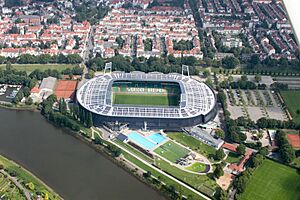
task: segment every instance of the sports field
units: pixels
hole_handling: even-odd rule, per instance
[[[133,82],[114,82],[112,87],[113,93],[113,104],[126,105],[134,105],[155,106],[178,106],[180,101],[180,89],[179,85],[174,83],[148,82],[135,81]]]
[[[185,156],[189,153],[189,150],[185,148],[184,148],[177,144],[171,141],[169,141],[155,149],[154,152],[170,161],[174,163],[176,163],[177,160]]]
[[[286,91],[282,91],[280,92],[289,110],[292,115],[294,121],[300,122],[300,106],[299,102],[300,96],[300,90],[288,90]]]
[[[300,199],[300,176],[296,169],[280,164],[270,160],[266,159],[263,163],[254,173],[251,177],[249,182],[247,184],[245,192],[241,196],[241,200],[296,200]]]

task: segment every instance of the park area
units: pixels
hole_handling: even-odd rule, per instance
[[[12,64],[12,68],[17,70],[20,71],[27,71],[25,72],[30,73],[35,70],[38,69],[41,71],[44,71],[48,69],[55,70],[55,69],[59,71],[60,72],[68,68],[72,68],[76,66],[77,65],[69,64]],[[5,69],[7,65],[3,64],[1,66],[0,64],[0,69]]]
[[[12,161],[7,159],[4,157],[0,155],[0,165],[2,165],[7,173],[10,174],[14,174],[14,175],[17,179],[19,183],[23,183],[26,185],[30,183],[34,186],[30,189],[29,187],[31,193],[33,194],[32,199],[36,199],[37,198],[37,194],[42,194],[44,197],[47,193],[48,199],[58,200],[61,199],[53,190],[49,188],[42,182],[32,174],[25,169],[20,166]],[[17,197],[22,196],[18,194],[18,189],[13,183],[9,183],[7,178],[3,179],[0,175],[0,199],[1,199],[1,192],[3,188],[3,185],[2,186],[1,183],[3,184],[7,184],[11,185],[11,190],[7,190],[13,195],[17,195]],[[21,198],[8,198],[11,199],[23,199]],[[13,193],[11,193],[13,189],[14,189]]]
[[[300,105],[299,101],[300,97],[300,90],[287,90],[285,91],[281,91],[280,94],[281,94],[288,109],[292,116],[294,121],[296,122],[300,122]]]
[[[0,199],[12,199],[25,200],[26,198],[22,193],[18,187],[11,181],[10,182],[9,178],[4,175],[5,174],[0,173]]]
[[[245,192],[241,196],[240,200],[262,200],[266,199],[275,200],[293,200],[300,199],[300,194],[299,190],[300,186],[300,176],[296,169],[283,165],[268,159],[265,159],[262,165],[258,167],[252,176],[247,184]]]
[[[189,150],[171,141],[169,141],[155,149],[154,152],[172,162],[175,163],[177,162],[177,160],[185,156],[189,153]]]
[[[207,167],[206,166],[205,164],[197,162],[196,162],[191,165],[185,168],[188,170],[194,172],[201,173],[205,172]]]

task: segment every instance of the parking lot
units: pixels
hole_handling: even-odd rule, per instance
[[[253,121],[257,121],[259,119],[263,117],[275,119],[280,120],[287,120],[287,116],[283,109],[281,104],[276,93],[273,91],[267,89],[265,90],[250,90],[232,89],[228,89],[224,91],[227,96],[227,100],[228,110],[231,114],[232,119],[236,119],[241,116],[249,118]]]

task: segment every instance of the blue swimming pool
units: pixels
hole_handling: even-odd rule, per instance
[[[144,148],[145,149],[149,149],[147,150],[153,149],[156,145],[156,144],[147,139],[141,135],[135,132],[133,132],[129,134],[128,137],[131,140],[135,143]]]
[[[148,136],[147,139],[149,139],[157,144],[159,144],[165,141],[166,139],[164,136],[159,133],[155,133],[153,134]]]

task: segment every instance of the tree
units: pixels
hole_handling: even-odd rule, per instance
[[[224,154],[223,148],[222,150],[221,148],[217,150],[215,154],[215,159],[218,160],[222,160],[225,156],[225,152]]]
[[[263,156],[267,156],[269,152],[267,148],[268,147],[263,147],[259,148],[259,152],[258,150],[259,154],[261,154]]]
[[[245,81],[243,82],[248,81],[248,79],[247,75],[242,75],[241,77],[241,81]]]
[[[12,67],[11,62],[7,62],[6,67],[6,71],[11,71],[12,69]]]
[[[219,178],[224,175],[224,172],[222,167],[219,163],[219,165],[217,165],[213,173],[215,174],[213,175],[217,178]]]
[[[257,168],[258,166],[262,164],[264,157],[262,155],[258,154],[257,154],[253,157],[252,157],[251,161],[251,165],[253,168]]]
[[[204,70],[203,75],[205,78],[209,76],[210,73],[209,70]]]
[[[246,152],[246,146],[244,144],[241,144],[237,147],[236,151],[237,149],[237,153],[241,154],[239,155],[244,155]]]
[[[88,111],[87,110],[88,113],[87,120],[86,124],[88,128],[92,127],[93,126],[93,122],[92,113]]]
[[[20,0],[5,0],[5,5],[4,3],[5,7],[9,7],[9,8],[17,6],[21,6],[22,5],[22,1]]]
[[[225,132],[221,129],[217,129],[215,132],[216,137],[224,139],[225,137]]]
[[[32,105],[33,103],[33,99],[30,97],[28,97],[25,102],[26,105]]]
[[[257,74],[255,76],[255,80],[256,82],[260,82],[261,80],[261,75]]]
[[[234,57],[230,56],[230,57],[228,56],[222,59],[222,61],[223,67],[227,69],[233,69],[237,67],[240,63],[238,59]]]

